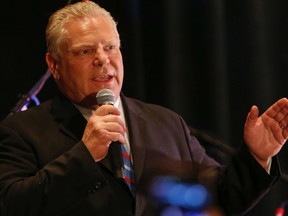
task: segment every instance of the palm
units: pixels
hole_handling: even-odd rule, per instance
[[[248,114],[244,129],[244,138],[245,142],[252,153],[261,160],[265,160],[275,155],[279,152],[286,140],[288,136],[288,115],[288,101],[286,98],[282,98],[274,104],[264,113],[259,117],[258,116],[259,111],[257,107],[253,106],[250,113]],[[280,125],[285,126],[281,129]]]

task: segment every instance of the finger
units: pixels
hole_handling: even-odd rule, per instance
[[[110,114],[116,115],[120,115],[120,112],[115,106],[111,105],[103,105],[101,106],[96,110],[92,112],[92,115],[104,116]]]
[[[104,124],[105,129],[110,130],[108,131],[112,131],[115,130],[121,132],[119,131],[123,131],[123,133],[127,131],[126,125],[125,124],[123,120],[118,116],[109,114],[110,115],[104,116],[102,120]],[[119,130],[116,129],[118,128]],[[95,121],[97,121],[96,119]]]
[[[284,139],[286,139],[284,141],[285,143],[288,138],[288,128],[287,126],[284,130],[283,128],[282,134]]]
[[[282,98],[272,105],[265,113],[266,114],[270,117],[274,118],[275,120],[279,122],[287,115],[288,111],[288,100],[286,98]]]
[[[111,133],[110,131],[109,136],[110,140],[114,142],[117,142],[118,141],[123,144],[126,144],[127,142],[124,135],[123,135],[119,133],[113,133],[115,132]]]
[[[286,128],[288,125],[288,109],[284,108],[280,111],[282,112],[280,113],[278,118],[280,119],[279,121],[279,125],[281,128],[282,129]]]
[[[259,110],[257,106],[253,105],[251,108],[249,118],[251,121],[256,121],[258,117],[259,113]]]
[[[102,127],[109,132],[114,132],[119,133],[123,135],[124,135],[126,131],[126,127],[122,121],[121,122],[117,122],[113,121],[115,122],[108,122]]]
[[[112,124],[108,124],[110,123],[114,123],[119,124],[122,128],[122,130],[127,131],[124,121],[119,117],[119,115],[112,114],[105,112],[110,110],[108,109],[103,109],[96,114],[96,113],[91,116],[88,122],[91,122],[92,126],[93,124],[95,128],[103,128],[107,130],[110,130],[108,126]],[[100,114],[100,115],[97,114],[101,113]],[[104,114],[105,113],[107,114]]]
[[[251,108],[251,109],[247,116],[246,121],[246,126],[254,126],[256,123],[258,118],[259,112],[259,110],[257,106],[253,105]]]

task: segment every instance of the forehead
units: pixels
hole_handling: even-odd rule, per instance
[[[119,35],[115,24],[111,22],[111,21],[104,16],[95,16],[91,17],[83,18],[78,18],[73,20],[67,25],[68,39],[71,43],[73,41],[75,42],[79,40],[101,40],[97,42],[101,42],[102,40],[115,41],[119,41]]]
[[[92,32],[96,32],[99,34],[103,32],[118,35],[118,32],[115,24],[105,16],[98,15],[98,16],[79,17],[71,19],[71,20],[67,22],[65,26],[66,30],[70,33],[83,34]]]
[[[75,18],[66,23],[65,28],[67,32],[66,45],[79,46],[84,43],[88,43],[93,44],[103,42],[101,43],[109,42],[120,43],[119,35],[117,31],[116,25],[104,16],[89,16],[91,17],[79,18]]]

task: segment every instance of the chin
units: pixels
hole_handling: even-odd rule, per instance
[[[96,94],[97,93],[93,93],[91,94],[86,96],[76,103],[77,104],[80,106],[90,109],[95,109],[97,107]]]

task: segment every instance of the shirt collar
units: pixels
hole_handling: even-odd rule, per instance
[[[73,103],[76,108],[80,111],[84,118],[88,121],[88,120],[92,114],[94,110],[89,109],[78,105]],[[123,110],[122,104],[120,98],[120,96],[114,104],[114,106],[118,108],[120,110],[121,114],[121,118],[123,117],[124,119],[124,116],[122,116]]]

